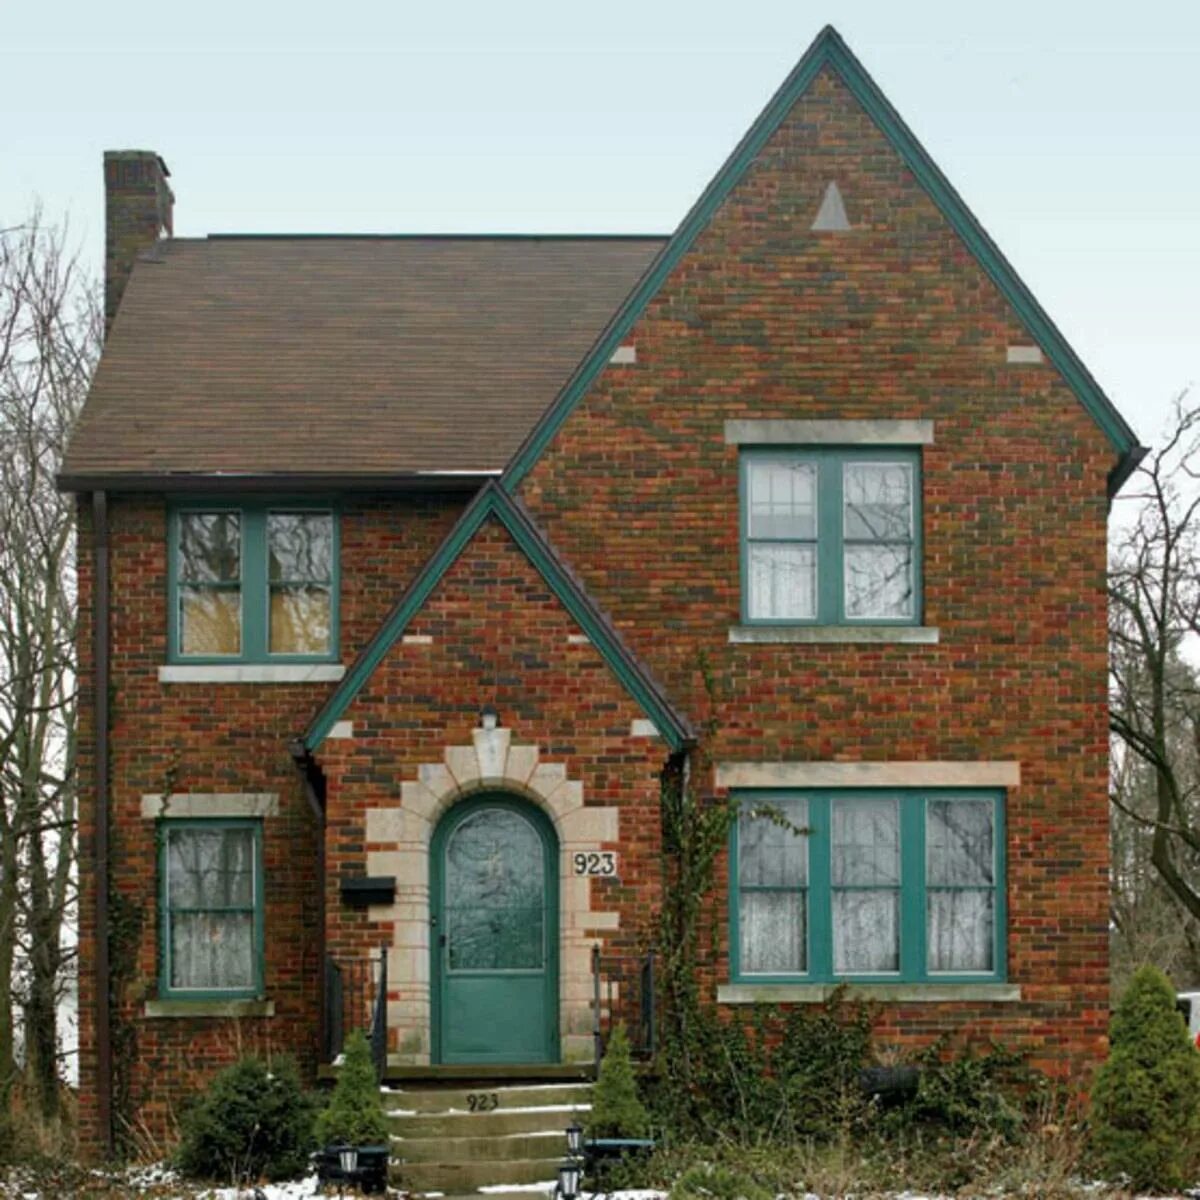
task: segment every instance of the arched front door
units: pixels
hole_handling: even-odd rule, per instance
[[[454,805],[439,823],[431,845],[431,934],[434,1061],[444,1063],[538,1063],[558,1060],[558,890],[557,843],[553,829],[544,814],[525,802],[500,795],[491,795]]]

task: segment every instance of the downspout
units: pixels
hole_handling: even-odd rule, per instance
[[[288,750],[300,775],[305,796],[318,824],[317,879],[317,908],[318,928],[317,951],[318,994],[318,1026],[321,1032],[322,1053],[327,1025],[325,975],[326,963],[326,778],[301,737],[288,742]]]
[[[107,493],[99,489],[92,494],[93,535],[93,631],[95,760],[95,829],[94,833],[96,946],[95,973],[97,1088],[97,1115],[104,1147],[110,1158],[115,1150],[112,1105],[112,1066],[109,916],[109,759],[110,697],[110,573]]]

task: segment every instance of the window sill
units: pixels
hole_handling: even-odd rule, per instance
[[[243,663],[192,664],[181,663],[161,665],[158,669],[159,683],[197,683],[210,684],[338,682],[344,677],[346,669],[342,663],[267,663],[263,664]]]
[[[928,626],[878,625],[742,625],[731,627],[728,632],[728,642],[735,644],[843,644],[847,643],[870,644],[937,644],[939,640],[939,628]]]
[[[213,999],[197,1000],[169,999],[149,1000],[144,1003],[143,1016],[147,1018],[220,1018],[273,1017],[275,1013],[274,1001],[249,998],[237,999]]]
[[[891,1002],[1014,1002],[1021,1000],[1021,985],[1008,983],[936,983],[864,983],[844,985],[844,994],[848,1000]],[[739,983],[718,986],[717,1003],[734,1005],[766,1003],[824,1003],[840,985],[826,984]]]

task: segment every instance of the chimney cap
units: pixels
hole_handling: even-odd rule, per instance
[[[163,176],[168,178],[171,173],[164,159],[157,152],[150,150],[120,149],[104,150],[104,161],[125,161],[142,160],[150,158],[155,159]]]

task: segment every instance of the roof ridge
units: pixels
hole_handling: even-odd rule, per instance
[[[497,516],[532,566],[540,574],[566,610],[582,628],[623,687],[638,702],[674,751],[695,742],[694,727],[623,638],[523,505],[492,480],[482,487],[438,546],[427,559],[347,671],[339,685],[317,711],[299,740],[309,752],[314,751],[364,686],[413,618],[418,614],[439,582],[473,539],[489,516]]]
[[[211,232],[206,235],[184,238],[168,239],[179,241],[355,241],[650,241],[668,241],[671,233],[580,232],[576,233],[552,232],[548,233],[526,232],[419,232],[397,233],[363,232]]]

